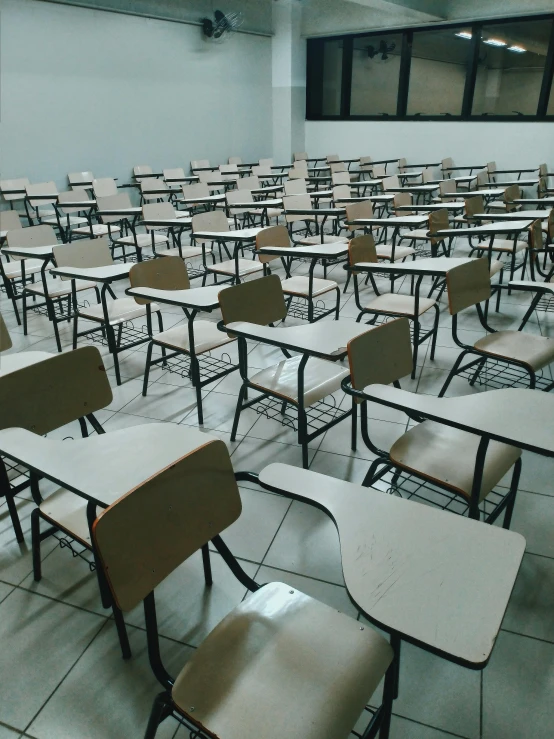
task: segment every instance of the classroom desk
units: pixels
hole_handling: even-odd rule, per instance
[[[237,283],[240,282],[239,260],[241,250],[246,243],[252,245],[255,241],[257,235],[264,227],[255,227],[249,228],[226,231],[200,231],[192,233],[192,240],[200,239],[215,242],[222,244],[230,259],[235,260],[235,279]],[[233,244],[233,254],[231,255],[227,249],[226,244],[229,242]]]
[[[74,440],[59,440],[40,436],[21,428],[11,428],[0,431],[0,453],[37,474],[74,493],[89,503],[93,521],[96,506],[104,508],[112,504],[122,496],[183,457],[214,438],[194,428],[167,423],[152,423],[139,425]]]
[[[554,197],[544,197],[542,198],[530,198],[514,199],[514,204],[527,205],[543,205],[550,208],[554,207]],[[525,210],[520,212],[525,213]]]
[[[198,205],[207,205],[211,206],[211,209],[215,209],[217,203],[223,203],[226,199],[225,194],[220,193],[206,196],[195,196],[177,199],[176,203],[187,205],[185,206]]]
[[[53,325],[58,352],[62,352],[61,342],[58,327],[58,323],[66,321],[71,317],[71,312],[60,317],[56,316],[53,299],[50,297],[48,288],[47,275],[50,269],[49,265],[53,260],[53,248],[58,245],[57,241],[55,244],[43,246],[30,247],[26,248],[20,247],[6,247],[2,248],[2,253],[15,258],[21,259],[22,278],[25,282],[25,259],[33,259],[42,261],[42,266],[40,272],[45,301],[44,303],[32,303],[32,308],[45,306],[47,310],[47,315],[49,320]],[[24,334],[27,335],[27,312],[25,291],[23,293],[23,324]]]
[[[321,319],[335,312],[337,308],[325,309],[319,309],[316,316],[313,303],[314,298],[313,291],[314,270],[318,262],[322,261],[326,264],[328,260],[335,262],[348,258],[348,243],[335,243],[310,246],[286,247],[275,247],[269,246],[258,249],[258,255],[277,256],[282,258],[287,278],[291,278],[290,269],[293,261],[299,259],[310,260],[310,264],[308,277],[309,283],[307,320],[312,323]]]
[[[522,187],[530,187],[535,186],[539,184],[539,178],[534,178],[532,179],[522,179],[502,181],[494,181],[493,184],[504,187],[506,187],[514,185],[518,185]],[[497,175],[497,172],[493,173]]]
[[[330,516],[338,530],[346,589],[352,601],[371,623],[391,634],[391,642],[398,651],[402,639],[455,663],[473,669],[483,669],[489,660],[500,629],[525,549],[525,540],[520,534],[465,518],[376,490],[284,464],[273,463],[259,473],[259,482],[263,488],[315,506]],[[439,400],[428,396],[404,393],[418,399]]]
[[[470,220],[485,221],[518,221],[523,219],[544,220],[548,220],[550,214],[550,210],[527,210],[525,211],[520,211],[493,213],[481,213],[472,215]]]
[[[424,184],[422,185],[409,185],[401,187],[388,187],[386,188],[388,192],[399,193],[403,193],[403,192],[415,194],[418,200],[420,195],[426,199],[430,199],[431,195],[438,189],[438,184]]]
[[[321,208],[285,208],[285,215],[311,216],[314,217],[316,229],[316,235],[321,236],[321,243],[324,243],[324,229],[325,223],[328,217],[334,217],[339,218],[345,214],[345,208],[340,207],[328,208]],[[317,219],[322,218],[321,222]]]
[[[269,218],[267,212],[269,208],[282,208],[283,202],[281,198],[272,198],[274,199],[269,199],[257,201],[234,202],[228,204],[228,212],[235,209],[244,209],[245,213],[250,211],[261,210],[261,223],[269,226]]]
[[[23,351],[0,355],[0,378],[6,375],[19,370],[36,363],[52,358],[56,355],[49,352],[37,351]]]
[[[133,263],[117,263],[101,267],[57,267],[51,270],[52,275],[71,279],[73,287],[76,279],[100,283],[100,292],[103,315],[103,325],[106,330],[108,348],[113,357],[117,385],[121,385],[121,380],[118,354],[127,349],[132,348],[148,341],[147,335],[122,345],[118,345],[112,324],[110,321],[107,298],[109,287],[113,282],[119,281],[127,278]],[[79,336],[84,336],[99,330],[98,327],[81,332],[74,336],[74,344]],[[73,298],[74,310],[78,313],[75,291],[73,289]]]
[[[144,287],[131,287],[126,290],[126,295],[154,301],[158,304],[180,307],[187,318],[188,352],[190,359],[190,369],[197,398],[198,424],[203,424],[203,411],[201,390],[204,386],[217,380],[238,369],[238,364],[233,364],[222,359],[202,358],[206,350],[201,337],[199,342],[195,341],[195,331],[194,322],[199,312],[211,313],[219,307],[219,294],[222,289],[221,285],[212,285],[203,287],[180,290],[167,290]],[[179,351],[171,352],[171,348],[166,346],[166,354],[154,360],[148,355],[149,367],[156,364],[164,363],[183,353]],[[213,346],[213,336],[211,332],[203,339]],[[202,330],[213,327],[216,336],[217,330],[215,324],[209,324],[202,326]],[[200,369],[206,369],[208,373],[200,377]],[[145,372],[144,387],[147,388],[148,376]],[[200,366],[201,360],[207,367]],[[220,345],[225,342],[221,338]]]
[[[405,205],[394,206],[394,211],[412,211],[431,212],[445,209],[454,213],[461,213],[465,208],[465,201],[460,202],[446,202],[438,204],[427,204]]]

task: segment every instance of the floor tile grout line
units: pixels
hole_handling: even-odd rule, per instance
[[[79,656],[75,660],[57,684],[43,703],[41,707],[32,718],[25,728],[24,733],[26,733],[38,716],[44,709],[46,706],[80,660],[88,650],[92,644],[109,622],[109,619],[105,619],[89,642],[84,648]]]

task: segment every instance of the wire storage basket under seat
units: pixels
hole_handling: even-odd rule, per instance
[[[287,315],[283,321],[284,323],[287,318],[296,318],[302,320],[309,320],[309,305],[307,300],[300,298],[293,298],[288,306]],[[312,320],[316,320],[335,312],[335,307],[328,308],[323,301],[313,301],[312,314]]]
[[[69,550],[74,558],[79,558],[85,562],[88,565],[90,572],[96,571],[96,564],[90,553],[90,550],[83,546],[74,539],[62,533],[60,534],[53,534],[53,537],[58,541],[60,549],[65,549]],[[90,556],[86,556],[87,553]]]
[[[275,420],[294,431],[298,431],[298,413],[296,405],[271,397],[264,397],[250,407],[257,413],[269,419]],[[305,409],[308,427],[315,431],[330,423],[345,413],[336,403],[334,397],[330,396],[333,402],[319,401]]]
[[[472,366],[457,373],[457,377],[465,377],[471,385],[477,385],[491,389],[498,389],[514,387],[519,388],[529,388],[530,374],[522,367],[496,359],[488,358],[481,364],[472,361]],[[552,384],[552,379],[545,375],[543,371],[538,371],[536,375],[536,389],[545,390]]]
[[[468,515],[470,503],[461,496],[441,488],[426,480],[396,468],[387,472],[378,480],[369,484],[373,487],[381,489],[390,494],[406,499],[410,499],[461,515]],[[479,509],[481,516],[481,520],[486,520],[496,509],[509,493],[509,488],[494,488],[481,503]]]
[[[117,348],[137,342],[145,342],[149,340],[149,334],[146,326],[143,326],[139,329],[135,327],[133,321],[125,321],[117,325],[113,326]],[[108,346],[108,342],[104,326],[94,329],[89,333],[84,333],[82,336],[92,343],[97,343],[103,346]]]
[[[232,370],[238,368],[238,364],[233,363],[229,354],[223,353],[220,358],[212,356],[209,352],[207,352],[197,357],[202,383],[206,384],[218,377],[223,377]],[[164,362],[162,357],[156,362],[161,368],[178,375],[185,379],[189,379],[192,383],[192,369],[189,355],[179,353],[175,353],[166,357]]]

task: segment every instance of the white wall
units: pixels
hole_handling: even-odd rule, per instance
[[[439,161],[450,155],[458,165],[485,163],[495,159],[500,170],[509,166],[532,167],[544,162],[550,164],[550,171],[554,171],[554,123],[506,123],[402,121],[366,121],[362,122],[306,121],[306,149],[310,156],[320,156],[336,151],[346,158],[361,156],[371,156],[375,159],[406,157],[409,162]]]
[[[54,179],[60,187],[65,185],[68,171],[92,170],[96,176],[115,176],[126,182],[134,165],[149,164],[156,168],[184,166],[188,170],[190,158],[207,158],[218,164],[231,155],[242,156],[245,161],[272,155],[271,39],[237,33],[221,46],[203,41],[199,27],[29,0],[1,0],[1,73],[0,177],[28,176],[33,182]]]

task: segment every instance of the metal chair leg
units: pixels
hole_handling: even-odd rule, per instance
[[[155,739],[155,738],[159,724],[171,713],[170,702],[170,698],[166,692],[162,692],[155,698],[149,719],[144,739]]]
[[[40,512],[38,508],[35,508],[31,514],[32,553],[34,580],[38,582],[42,579],[41,564],[41,549],[40,526]]]

